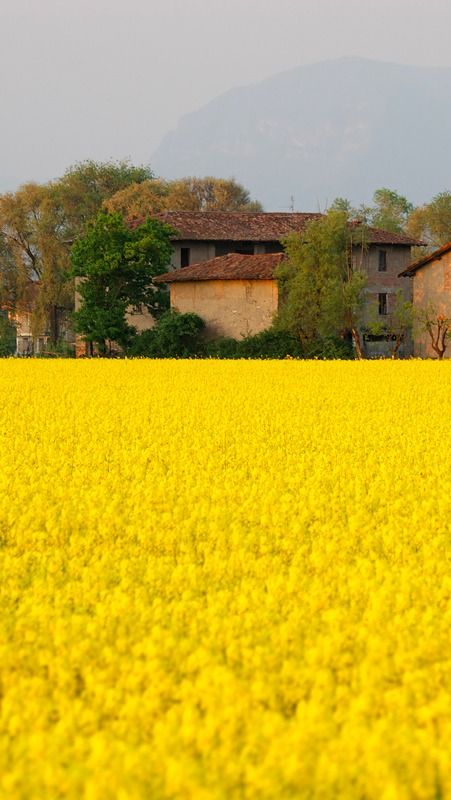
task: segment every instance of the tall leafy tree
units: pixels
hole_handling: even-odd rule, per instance
[[[407,226],[407,229],[410,235],[427,243],[433,249],[451,241],[451,192],[446,191],[436,195],[430,203],[421,206],[417,208],[410,214]]]
[[[73,300],[73,289],[68,281],[67,272],[69,261],[68,245],[64,240],[64,219],[56,200],[52,185],[25,184],[16,193],[7,193],[0,197],[0,227],[3,247],[7,256],[5,262],[9,267],[9,279],[14,286],[13,295],[13,305],[16,310],[21,311],[29,302],[31,284],[39,287],[33,311],[35,326],[48,329],[52,341],[56,342],[58,334],[59,311],[70,310]],[[14,278],[11,274],[11,263],[14,263]]]
[[[154,284],[152,279],[168,269],[172,251],[171,238],[174,233],[170,227],[148,218],[144,223],[134,228],[127,226],[119,212],[109,214],[102,211],[88,227],[85,234],[75,242],[71,251],[72,273],[78,279],[77,287],[81,302],[80,309],[74,314],[76,329],[88,341],[96,344],[100,353],[106,354],[113,341],[126,349],[136,332],[126,319],[127,308],[145,306],[154,316],[158,316],[167,306],[167,292]]]
[[[406,198],[395,191],[387,188],[380,188],[375,191],[373,197],[373,205],[370,211],[370,217],[369,221],[372,226],[386,230],[400,233],[404,231],[408,219],[414,208],[412,204]]]
[[[379,188],[374,192],[371,205],[362,204],[355,209],[347,198],[337,197],[330,206],[330,210],[340,211],[347,214],[349,219],[358,219],[367,224],[384,230],[396,232],[403,232],[411,214],[414,210],[414,206],[406,198],[395,191],[387,188]]]
[[[208,211],[262,211],[262,205],[257,201],[252,201],[248,190],[233,179],[221,179],[210,177],[199,178],[195,177],[188,177],[180,180],[171,182],[168,203],[168,208],[175,210]]]
[[[57,181],[44,185],[28,183],[15,192],[0,196],[0,302],[20,312],[25,308],[29,310],[31,284],[33,289],[33,326],[36,332],[48,331],[52,343],[59,339],[61,321],[73,309],[74,295],[73,281],[69,276],[70,261],[69,254],[72,241],[82,233],[90,219],[96,215],[105,199],[131,183],[148,180],[152,173],[148,168],[132,166],[128,161],[102,163],[86,161],[72,167]]]
[[[153,174],[149,167],[135,166],[126,160],[120,161],[98,162],[88,160],[76,164],[68,169],[64,175],[54,183],[54,187],[58,203],[63,210],[66,228],[66,235],[68,239],[77,237],[84,229],[89,221],[95,217],[100,210],[103,203],[118,192],[131,185],[138,185],[153,178]]]
[[[233,179],[220,179],[211,177],[201,178],[190,177],[174,181],[152,180],[133,184],[120,191],[104,202],[104,208],[109,211],[119,211],[126,219],[142,219],[150,214],[165,210],[182,211],[261,211],[262,207],[259,202],[251,200],[249,192],[240,184]]]
[[[347,212],[333,209],[321,219],[310,222],[302,233],[289,235],[285,242],[286,260],[281,264],[276,273],[279,283],[281,301],[276,326],[296,335],[307,349],[317,338],[348,334],[352,336],[357,356],[363,356],[359,330],[359,325],[363,311],[366,276],[360,267],[360,259],[356,258],[356,249],[365,248],[365,225],[350,225]]]
[[[170,192],[170,184],[162,180],[147,180],[140,183],[133,183],[117,192],[109,198],[103,202],[103,208],[109,212],[120,212],[126,220],[141,220],[152,214],[167,210],[168,206],[168,199]]]

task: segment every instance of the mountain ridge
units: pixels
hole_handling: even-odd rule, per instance
[[[269,210],[287,210],[292,194],[299,210],[322,210],[337,196],[347,196],[353,203],[370,202],[374,189],[385,186],[398,190],[415,203],[425,202],[450,184],[451,111],[445,102],[451,98],[451,69],[387,63],[353,56],[336,60],[322,61],[284,71],[258,82],[228,90],[198,109],[182,117],[176,129],[167,134],[154,154],[151,166],[167,178],[195,175],[234,176]]]

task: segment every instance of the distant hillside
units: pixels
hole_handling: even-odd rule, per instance
[[[182,118],[176,130],[167,135],[151,159],[153,169],[168,178],[195,175],[233,176],[270,210],[288,210],[292,194],[297,210],[321,210],[338,195],[347,197],[355,204],[370,200],[374,189],[384,186],[398,190],[416,204],[428,200],[435,194],[451,187],[451,69],[411,67],[359,59],[342,59],[302,67],[275,76],[256,85],[234,89],[220,96],[201,109]]]

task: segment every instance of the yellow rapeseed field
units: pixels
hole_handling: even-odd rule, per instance
[[[131,798],[205,800],[301,798],[307,800],[434,800],[451,797],[451,445],[450,426],[451,364],[432,362],[346,362],[8,361],[0,363],[0,797],[15,800],[127,800]]]

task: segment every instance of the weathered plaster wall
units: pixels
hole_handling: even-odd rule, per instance
[[[413,296],[415,307],[421,311],[430,305],[434,307],[437,313],[442,314],[447,317],[451,317],[451,251],[419,269],[412,279],[409,279],[413,285]],[[437,357],[430,345],[430,339],[426,331],[416,330],[414,338],[414,355],[418,357]],[[451,351],[449,347],[443,357],[451,358]]]
[[[200,262],[208,260],[215,257],[215,244],[213,243],[197,241],[177,241],[173,243],[173,252],[171,260],[171,265],[173,269],[177,269],[181,267],[181,248],[190,248],[190,265]]]
[[[401,291],[405,300],[411,302],[413,298],[411,281],[406,278],[400,278],[399,273],[406,269],[411,263],[411,250],[410,246],[371,245],[365,252],[356,247],[354,253],[354,265],[367,273],[366,299],[362,327],[378,320],[382,322],[394,311],[397,291]],[[378,357],[390,355],[390,345],[384,341],[372,341],[366,340],[364,344],[366,357]],[[413,343],[409,333],[399,352],[402,357],[411,356],[413,352]],[[387,294],[387,317],[378,314],[380,292]],[[386,271],[379,271],[379,251],[386,251]]]
[[[406,301],[412,301],[412,286],[409,279],[398,277],[400,272],[408,268],[411,262],[411,249],[407,246],[380,246],[372,245],[363,255],[357,249],[354,257],[356,265],[363,269],[367,275],[367,287],[366,292],[368,297],[367,314],[371,316],[371,309],[378,305],[378,293],[387,293],[388,309],[389,313],[393,309],[397,291],[401,290]],[[381,250],[386,252],[386,271],[379,271],[379,254]]]
[[[238,339],[255,334],[270,327],[273,317],[277,310],[278,300],[277,283],[272,280],[255,280],[251,281],[237,280],[214,280],[208,281],[179,282],[170,284],[171,306],[182,313],[193,312],[199,315],[206,323],[206,333],[208,338],[227,337]]]

